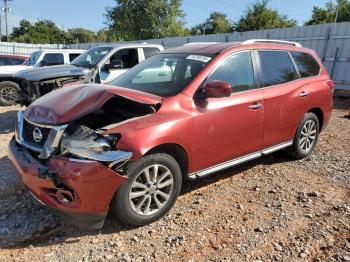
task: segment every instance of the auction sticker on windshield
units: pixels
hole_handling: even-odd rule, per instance
[[[206,63],[210,61],[212,58],[210,57],[198,55],[190,55],[186,57],[186,59],[199,61],[202,62]]]

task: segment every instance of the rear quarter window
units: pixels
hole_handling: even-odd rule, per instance
[[[320,70],[320,66],[314,58],[314,57],[309,54],[300,52],[291,52],[293,58],[297,66],[300,73],[301,77],[305,78],[306,77],[316,76],[319,74]]]
[[[287,51],[258,51],[259,54],[264,87],[266,87],[286,83],[297,79],[298,75],[295,69],[292,61]]]

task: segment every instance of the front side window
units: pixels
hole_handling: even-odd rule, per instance
[[[71,62],[79,56],[80,56],[80,53],[69,53],[69,61]]]
[[[300,73],[301,77],[306,78],[304,77],[309,77],[318,75],[320,71],[320,66],[310,54],[299,52],[291,52],[292,55],[295,62]]]
[[[64,64],[64,58],[63,54],[59,53],[48,53],[50,54],[45,54],[45,55],[42,61],[41,65],[43,66],[47,66],[62,65]]]
[[[159,54],[152,57],[131,69],[110,83],[111,85],[142,91],[164,97],[172,96],[177,94],[183,90],[203,69],[212,58],[213,57],[208,56],[185,54]]]
[[[145,59],[151,58],[150,57],[160,53],[160,50],[158,48],[150,47],[146,47],[148,48],[143,48]]]
[[[74,65],[79,66],[77,67],[91,68],[97,65],[113,48],[114,47],[95,47],[85,52],[72,61],[71,64]]]
[[[208,78],[208,82],[212,81],[217,80],[223,81],[229,83],[232,87],[232,92],[240,92],[254,89],[257,87],[254,76],[254,69],[252,61],[251,52],[246,52],[242,53],[235,54],[226,59]]]
[[[138,64],[139,62],[138,52],[137,48],[133,48],[129,49],[123,49],[118,51],[114,54],[106,61],[105,65],[116,63],[117,60],[119,65],[120,64],[122,68],[127,69],[131,68]]]
[[[282,84],[288,82],[295,80],[298,78],[297,72],[296,72],[293,64],[288,53],[284,51],[258,51],[259,54],[264,87]]]

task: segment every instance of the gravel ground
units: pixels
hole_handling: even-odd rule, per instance
[[[172,261],[350,261],[350,119],[343,118],[347,113],[343,108],[350,108],[350,100],[336,99],[335,108],[329,127],[323,132],[313,156],[300,161],[295,161],[287,157],[282,153],[277,153],[258,160],[195,182],[188,182],[184,185],[182,194],[168,216],[151,225],[138,228],[130,228],[109,218],[102,231],[85,231],[65,224],[58,218],[36,203],[28,193],[22,188],[6,155],[7,145],[13,131],[13,124],[18,107],[0,108],[0,261]]]

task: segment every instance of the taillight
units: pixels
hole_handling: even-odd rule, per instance
[[[335,85],[334,81],[330,80],[328,80],[327,83],[327,85],[331,88],[332,92],[333,94],[335,89]]]

